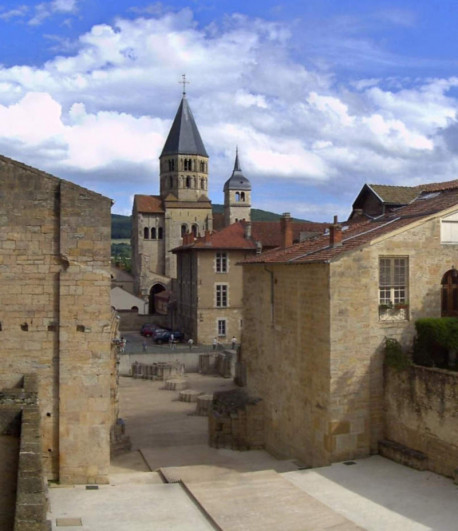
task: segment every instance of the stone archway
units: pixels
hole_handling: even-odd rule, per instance
[[[162,284],[156,283],[158,284],[154,284],[150,290],[149,297],[149,314],[152,314],[156,313],[155,302],[155,295],[165,290],[166,289]]]

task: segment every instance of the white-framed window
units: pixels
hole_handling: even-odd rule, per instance
[[[217,321],[218,335],[219,336],[226,336],[226,319],[220,319]]]
[[[458,244],[458,213],[456,213],[441,219],[441,243],[450,244]]]
[[[389,307],[394,307],[398,304],[408,304],[408,257],[380,257],[379,262],[379,304]]]
[[[227,284],[216,284],[216,306],[219,307],[227,307],[228,305],[228,288]]]
[[[216,272],[221,273],[226,273],[228,270],[227,264],[228,266],[227,253],[225,252],[217,252],[216,255]]]

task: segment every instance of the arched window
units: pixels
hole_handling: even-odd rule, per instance
[[[169,171],[174,171],[175,167],[174,169],[174,160],[168,160],[168,167]]]
[[[146,227],[144,229],[144,239],[149,239],[149,229],[150,228]]]
[[[458,317],[458,270],[453,268],[444,274],[441,284],[442,287],[441,292],[441,316]]]
[[[160,227],[158,229],[158,239],[162,239],[163,237],[163,229],[164,228]]]
[[[203,172],[205,171],[205,163],[201,161],[200,164],[200,171]]]
[[[181,227],[181,237],[183,237],[187,232],[187,226],[186,224],[182,224]]]
[[[186,188],[191,188],[191,178],[192,177],[188,176],[186,178]]]
[[[235,193],[235,198],[236,202],[239,202],[240,200],[240,193],[238,192]]]
[[[151,229],[151,239],[156,239],[156,228],[154,227],[152,228]]]
[[[170,177],[169,180],[169,187],[172,188],[173,188],[173,177]]]
[[[205,180],[203,177],[201,180],[201,189],[204,190],[205,190]]]
[[[198,226],[195,224],[193,224],[192,227],[192,232],[195,238],[196,237],[198,236]]]
[[[245,199],[245,192],[241,192],[240,197],[241,201],[243,201],[244,203]]]

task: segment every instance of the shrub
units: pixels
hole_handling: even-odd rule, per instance
[[[411,365],[411,361],[407,355],[405,354],[399,341],[393,338],[385,338],[385,343],[384,352],[385,356],[384,361],[386,366],[391,367],[399,371],[404,370]]]
[[[440,318],[425,318],[417,320],[415,324],[417,335],[414,342],[413,358],[415,363],[425,366],[433,366],[443,368],[448,368],[449,351],[458,351],[458,319],[451,317],[444,317]]]

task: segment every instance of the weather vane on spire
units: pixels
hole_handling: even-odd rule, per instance
[[[182,80],[177,83],[184,85],[183,86],[183,91],[182,93],[184,97],[186,94],[186,84],[190,84],[190,82],[186,80],[186,74],[182,74]]]

